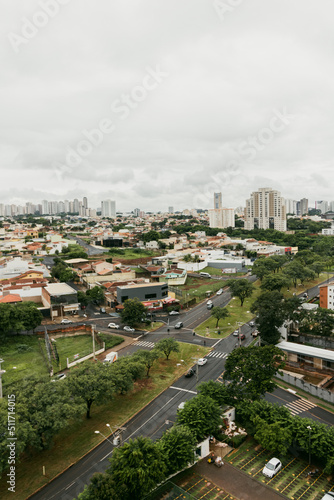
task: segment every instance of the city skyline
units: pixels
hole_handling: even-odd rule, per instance
[[[211,192],[223,191],[223,206],[239,206],[258,186],[272,186],[289,199],[306,199],[330,200],[333,150],[332,81],[334,72],[331,49],[334,39],[331,23],[334,5],[326,0],[316,9],[312,0],[233,2],[224,13],[223,2],[194,0],[164,2],[153,0],[112,3],[102,0],[99,5],[71,0],[59,2],[57,13],[51,17],[43,7],[45,0],[30,0],[23,3],[8,2],[3,5],[2,44],[1,48],[3,85],[0,101],[2,107],[0,161],[2,176],[0,195],[2,202],[19,204],[28,199],[35,204],[42,200],[81,198],[84,193],[91,199],[91,206],[98,207],[100,200],[115,199],[120,211],[132,210],[135,206],[154,211],[173,205],[176,211],[186,207],[211,208]]]

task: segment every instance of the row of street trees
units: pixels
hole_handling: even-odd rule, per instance
[[[132,390],[135,381],[149,375],[150,370],[157,359],[163,355],[168,359],[171,353],[180,351],[178,344],[172,337],[160,340],[153,351],[138,351],[130,357],[122,358],[113,364],[87,361],[71,369],[66,379],[58,382],[53,382],[46,378],[31,377],[11,385],[11,393],[16,395],[16,433],[18,440],[17,457],[26,449],[33,448],[40,450],[49,448],[54,438],[61,430],[80,418],[86,413],[86,417],[90,419],[93,406],[105,404],[117,395],[122,395]],[[8,427],[8,410],[5,398],[0,400],[0,474],[8,465],[7,431]]]

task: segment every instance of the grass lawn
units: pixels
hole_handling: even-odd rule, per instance
[[[48,375],[48,371],[44,361],[38,344],[39,340],[37,336],[18,335],[18,336],[9,337],[1,346],[1,357],[5,360],[2,364],[2,369],[6,370],[2,377],[2,381],[4,388],[9,385],[21,379],[35,375]],[[24,347],[21,348],[18,346],[26,346],[26,351]]]
[[[250,311],[251,306],[261,292],[261,289],[259,288],[260,282],[256,281],[254,284],[256,289],[252,296],[244,301],[243,307],[240,306],[240,300],[237,298],[232,298],[230,302],[226,307],[230,314],[227,318],[219,321],[219,327],[216,329],[216,324],[217,320],[215,318],[211,317],[194,329],[198,335],[206,335],[208,333],[211,338],[224,338],[238,328],[237,322],[245,323],[251,320],[255,316]],[[222,333],[218,334],[218,330]]]
[[[186,285],[178,286],[177,288],[183,291],[183,297],[185,302],[195,297],[198,303],[202,300],[207,296],[208,292],[212,292],[209,295],[213,294],[226,285],[223,281],[213,280],[209,278],[200,278],[188,277],[187,280]]]
[[[105,348],[108,349],[112,348],[124,342],[124,338],[120,336],[114,335],[110,333],[100,333],[100,332],[97,334],[101,341],[106,343],[105,344]]]
[[[67,357],[70,362],[74,361],[74,355],[79,355],[78,358],[85,356],[93,352],[92,341],[92,335],[76,335],[78,336],[66,337],[57,337],[55,344],[59,356],[60,366],[58,369],[61,370],[65,369],[67,365]],[[100,346],[96,345],[95,347],[97,351]],[[50,341],[52,338],[50,335]]]
[[[116,261],[118,257],[122,259],[136,259],[150,257],[154,256],[158,256],[162,253],[158,251],[148,250],[144,250],[133,248],[115,248],[117,249],[108,250],[103,254],[104,256],[114,258]]]
[[[228,278],[232,278],[232,279],[237,276],[243,276],[247,274],[247,270],[246,268],[245,272],[230,273],[222,273],[222,269],[218,269],[213,267],[207,266],[200,271],[202,272],[206,272],[210,274],[210,275],[221,276]]]
[[[106,435],[107,430],[106,422],[113,426],[123,426],[127,420],[149,403],[153,398],[169,386],[193,364],[192,356],[204,356],[210,349],[180,342],[180,353],[172,353],[168,361],[162,358],[154,366],[150,373],[150,377],[137,382],[132,392],[123,396],[117,396],[106,405],[100,406],[92,406],[91,419],[87,420],[83,415],[82,420],[76,422],[58,435],[51,449],[43,452],[33,452],[28,455],[22,456],[21,462],[16,465],[16,487],[15,500],[23,500],[70,465],[74,463],[97,444],[103,440],[101,436],[94,433],[96,429]],[[6,479],[4,476],[0,483],[0,498],[4,500],[12,497],[7,490]],[[42,474],[43,464],[46,468],[46,478]]]

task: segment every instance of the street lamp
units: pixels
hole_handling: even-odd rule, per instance
[[[100,434],[102,436],[111,444],[114,444],[107,438],[109,437],[107,437],[99,431],[97,430],[93,432],[97,433],[95,434]]]
[[[311,463],[311,430],[312,430],[311,426],[307,426],[307,428],[309,431],[309,466]]]

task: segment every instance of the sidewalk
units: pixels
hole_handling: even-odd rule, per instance
[[[203,459],[194,466],[193,471],[211,481],[231,495],[240,500],[280,500],[285,497],[272,489],[252,478],[243,472],[237,469],[225,461],[223,466],[219,468],[212,464],[208,464],[206,459]]]

